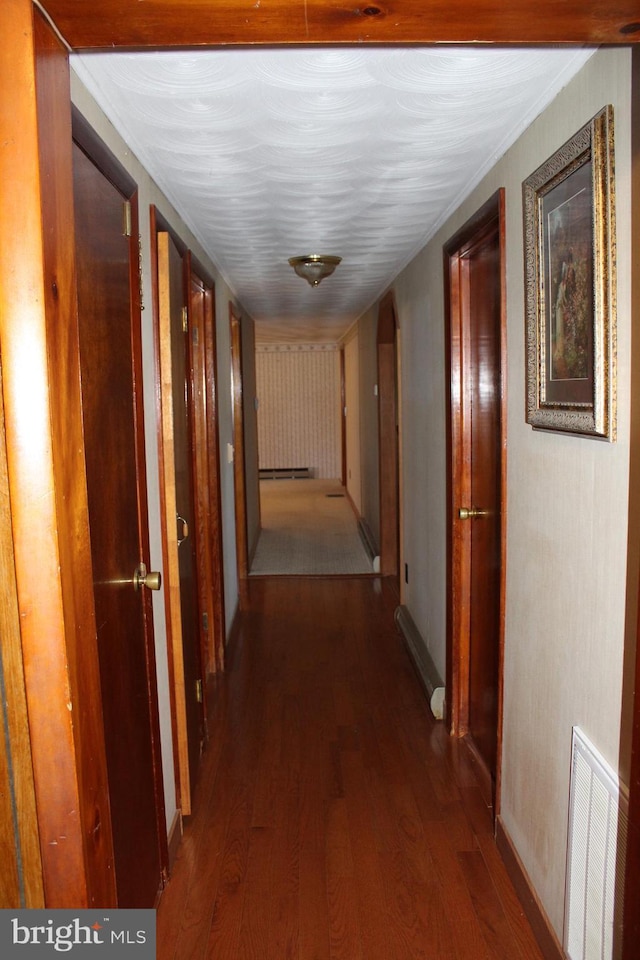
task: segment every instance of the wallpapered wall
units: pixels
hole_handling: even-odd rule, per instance
[[[633,682],[624,676],[626,616],[633,637],[638,623],[633,601],[638,582],[636,514],[629,527],[629,478],[631,439],[632,342],[633,306],[631,298],[631,50],[609,48],[600,50],[513,145],[393,283],[402,336],[403,560],[410,567],[405,602],[438,668],[444,672],[446,656],[447,526],[446,342],[442,247],[500,187],[506,188],[506,255],[507,539],[503,688],[503,722],[500,818],[559,940],[563,935],[572,727],[579,726],[624,781],[628,774],[628,725],[623,689]],[[618,438],[616,444],[534,430],[525,422],[525,270],[523,244],[522,182],[607,103],[615,109],[615,188],[617,196],[617,382]]]
[[[258,439],[260,468],[310,467],[317,478],[339,478],[341,472],[340,393],[340,354],[336,344],[271,344],[256,346],[256,368],[258,411]]]

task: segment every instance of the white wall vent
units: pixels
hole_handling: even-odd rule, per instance
[[[628,792],[617,776],[577,726],[573,733],[565,920],[564,946],[568,960],[619,960],[621,952],[622,912],[624,885],[624,862],[628,821]]]

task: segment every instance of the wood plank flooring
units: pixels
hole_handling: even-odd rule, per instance
[[[249,582],[249,608],[209,715],[210,735],[194,806],[170,880],[162,896],[157,914],[158,960],[515,960],[543,960],[493,842],[490,812],[482,800],[466,748],[448,738],[441,723],[433,720],[393,620],[394,594],[379,580],[367,579],[272,578]]]

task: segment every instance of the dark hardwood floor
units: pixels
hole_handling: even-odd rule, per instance
[[[173,871],[157,910],[158,960],[411,960],[541,960],[541,956],[495,846],[490,811],[482,800],[466,748],[448,738],[441,722],[434,721],[393,621],[394,595],[376,579],[272,578],[249,583],[249,607],[210,715],[210,735],[194,806]]]

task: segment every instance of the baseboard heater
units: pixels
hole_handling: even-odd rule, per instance
[[[259,479],[307,479],[312,478],[312,468],[306,467],[286,467],[282,468],[260,468],[259,473]]]
[[[434,719],[443,719],[444,713],[445,687],[443,682],[421,635],[406,606],[400,604],[395,611],[395,621],[403,637],[420,679],[424,687]]]
[[[367,522],[364,518],[360,517],[357,524],[359,535],[364,547],[371,562],[374,573],[379,573],[380,569],[380,561],[379,552],[372,532]]]

